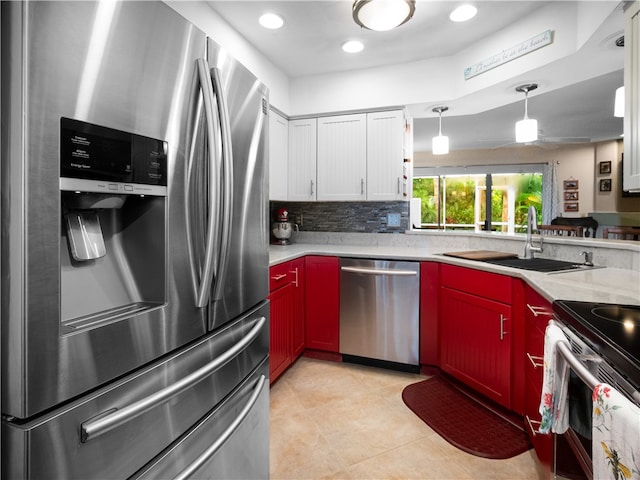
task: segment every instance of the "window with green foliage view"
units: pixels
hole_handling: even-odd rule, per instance
[[[415,227],[428,228],[479,231],[487,229],[508,233],[526,232],[526,218],[529,205],[535,206],[538,213],[538,221],[541,222],[542,202],[542,173],[537,173],[510,174],[443,175],[415,177],[413,181],[413,198],[420,198],[420,211],[421,225]],[[487,222],[487,195],[490,195],[490,222]]]

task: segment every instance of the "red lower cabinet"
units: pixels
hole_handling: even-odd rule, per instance
[[[339,257],[323,256],[307,256],[305,264],[306,294],[306,306],[305,341],[306,348],[335,353],[339,353]]]
[[[440,350],[440,363],[443,370],[506,408],[511,409],[512,371],[512,338],[515,330],[512,313],[512,277],[449,265],[441,265],[441,280],[439,310]]]
[[[293,314],[293,285],[289,283],[270,293],[269,297],[270,303],[270,379],[272,384],[286,369],[292,363],[291,354],[291,329]]]
[[[541,418],[539,407],[542,388],[543,374],[544,340],[544,335],[547,323],[552,317],[552,305],[532,288],[526,285],[525,290],[525,381],[525,410],[524,414],[525,426],[533,445],[538,458],[546,473],[550,474],[553,446],[553,438],[551,434],[541,434],[537,431],[539,427]]]
[[[270,382],[272,383],[297,359],[304,349],[305,335],[304,331],[305,323],[305,283],[304,258],[302,258],[270,267],[270,279],[271,291],[269,296],[270,304]]]

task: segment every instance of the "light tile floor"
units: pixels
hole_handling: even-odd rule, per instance
[[[487,479],[541,479],[533,449],[507,460],[490,460],[468,454],[449,444],[416,416],[402,401],[401,392],[405,386],[427,378],[421,375],[398,372],[350,364],[323,361],[302,357],[272,386],[271,393],[271,475],[272,479]]]

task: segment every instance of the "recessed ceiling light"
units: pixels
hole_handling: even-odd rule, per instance
[[[455,22],[464,22],[469,20],[475,16],[477,12],[477,8],[474,6],[469,4],[465,4],[458,7],[450,13],[450,19]]]
[[[342,47],[343,51],[347,52],[348,53],[357,53],[363,50],[364,46],[360,41],[355,40],[351,40],[344,43],[343,43]]]
[[[282,27],[284,23],[284,19],[278,15],[271,13],[267,13],[262,15],[259,19],[259,23],[264,27],[268,29],[278,29]]]

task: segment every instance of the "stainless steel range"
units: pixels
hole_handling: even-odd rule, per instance
[[[570,344],[570,349],[561,344],[560,352],[567,360],[571,368],[569,383],[569,428],[565,434],[554,436],[554,474],[560,477],[593,479],[592,454],[592,393],[597,383],[607,383],[634,403],[640,406],[640,306],[607,304],[575,301],[556,301],[553,305],[555,320],[563,330]]]

